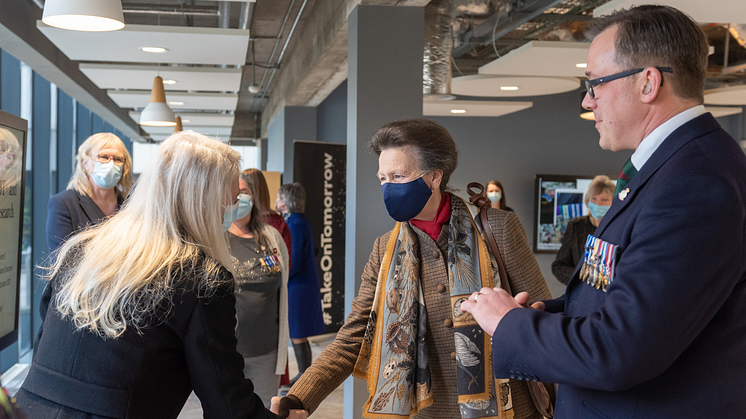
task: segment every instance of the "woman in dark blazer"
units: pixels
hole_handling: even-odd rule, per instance
[[[162,144],[141,177],[140,182],[125,206],[111,219],[75,234],[61,246],[50,271],[52,296],[44,326],[44,330],[27,377],[16,397],[21,407],[33,418],[177,418],[191,390],[199,397],[206,418],[273,418],[278,417],[264,408],[250,380],[243,378],[243,359],[236,349],[236,318],[234,288],[228,244],[220,229],[236,219],[240,154],[221,142],[190,131],[183,131],[173,135]],[[304,418],[306,413],[294,411],[290,417]]]
[[[307,337],[321,334],[326,332],[321,305],[320,285],[314,249],[313,233],[310,224],[304,214],[306,198],[305,190],[301,184],[295,183],[282,185],[279,189],[275,207],[284,215],[291,235],[292,249],[293,255],[289,274],[288,287],[288,296],[289,304],[288,313],[290,337],[292,341],[299,371],[298,375],[289,381],[291,386],[312,363],[312,353]]]
[[[66,190],[51,197],[48,203],[48,212],[46,229],[48,246],[51,253],[57,249],[65,239],[87,226],[97,224],[120,208],[132,185],[132,158],[120,138],[111,133],[98,133],[89,137],[79,148],[76,160],[76,167]]]

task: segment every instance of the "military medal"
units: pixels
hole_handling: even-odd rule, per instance
[[[610,284],[613,280],[614,268],[617,246],[593,236],[589,235],[586,241],[584,257],[584,261],[579,274],[579,279],[600,290],[606,292]]]
[[[267,256],[261,258],[260,261],[262,268],[266,273],[271,274],[275,274],[280,272],[280,265],[277,256],[274,254]]]

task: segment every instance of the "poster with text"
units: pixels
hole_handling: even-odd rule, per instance
[[[20,272],[21,244],[24,204],[23,206],[25,153],[25,120],[22,130],[3,125],[0,118],[0,234],[3,238],[0,242],[0,349],[5,348],[17,340],[18,313],[18,297]],[[9,117],[4,112],[0,117]]]
[[[321,299],[324,322],[327,327],[327,333],[337,332],[344,322],[345,262],[345,222],[346,200],[346,145],[322,142],[296,141],[294,143],[294,159],[293,178],[306,189],[306,209],[305,214],[312,228],[321,290]]]

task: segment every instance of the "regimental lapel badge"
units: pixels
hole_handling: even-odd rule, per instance
[[[614,272],[616,257],[617,246],[595,237],[589,234],[585,246],[585,252],[582,266],[579,275],[579,279],[598,289],[606,292],[614,277]]]
[[[629,193],[629,188],[627,188],[618,193],[618,198],[621,200],[619,201],[623,201],[626,198]]]

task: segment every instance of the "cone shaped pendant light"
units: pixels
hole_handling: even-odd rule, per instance
[[[125,25],[123,15],[121,0],[46,0],[43,11],[42,22],[50,26],[71,30],[84,31],[110,31],[122,29]]]
[[[176,122],[174,114],[166,102],[165,90],[163,84],[163,80],[160,76],[156,76],[153,85],[150,102],[141,113],[140,120],[140,125],[149,126],[161,126],[159,127],[175,126]]]
[[[176,119],[176,124],[174,128],[174,133],[179,133],[177,132],[183,131],[182,118],[179,116],[177,116]]]

